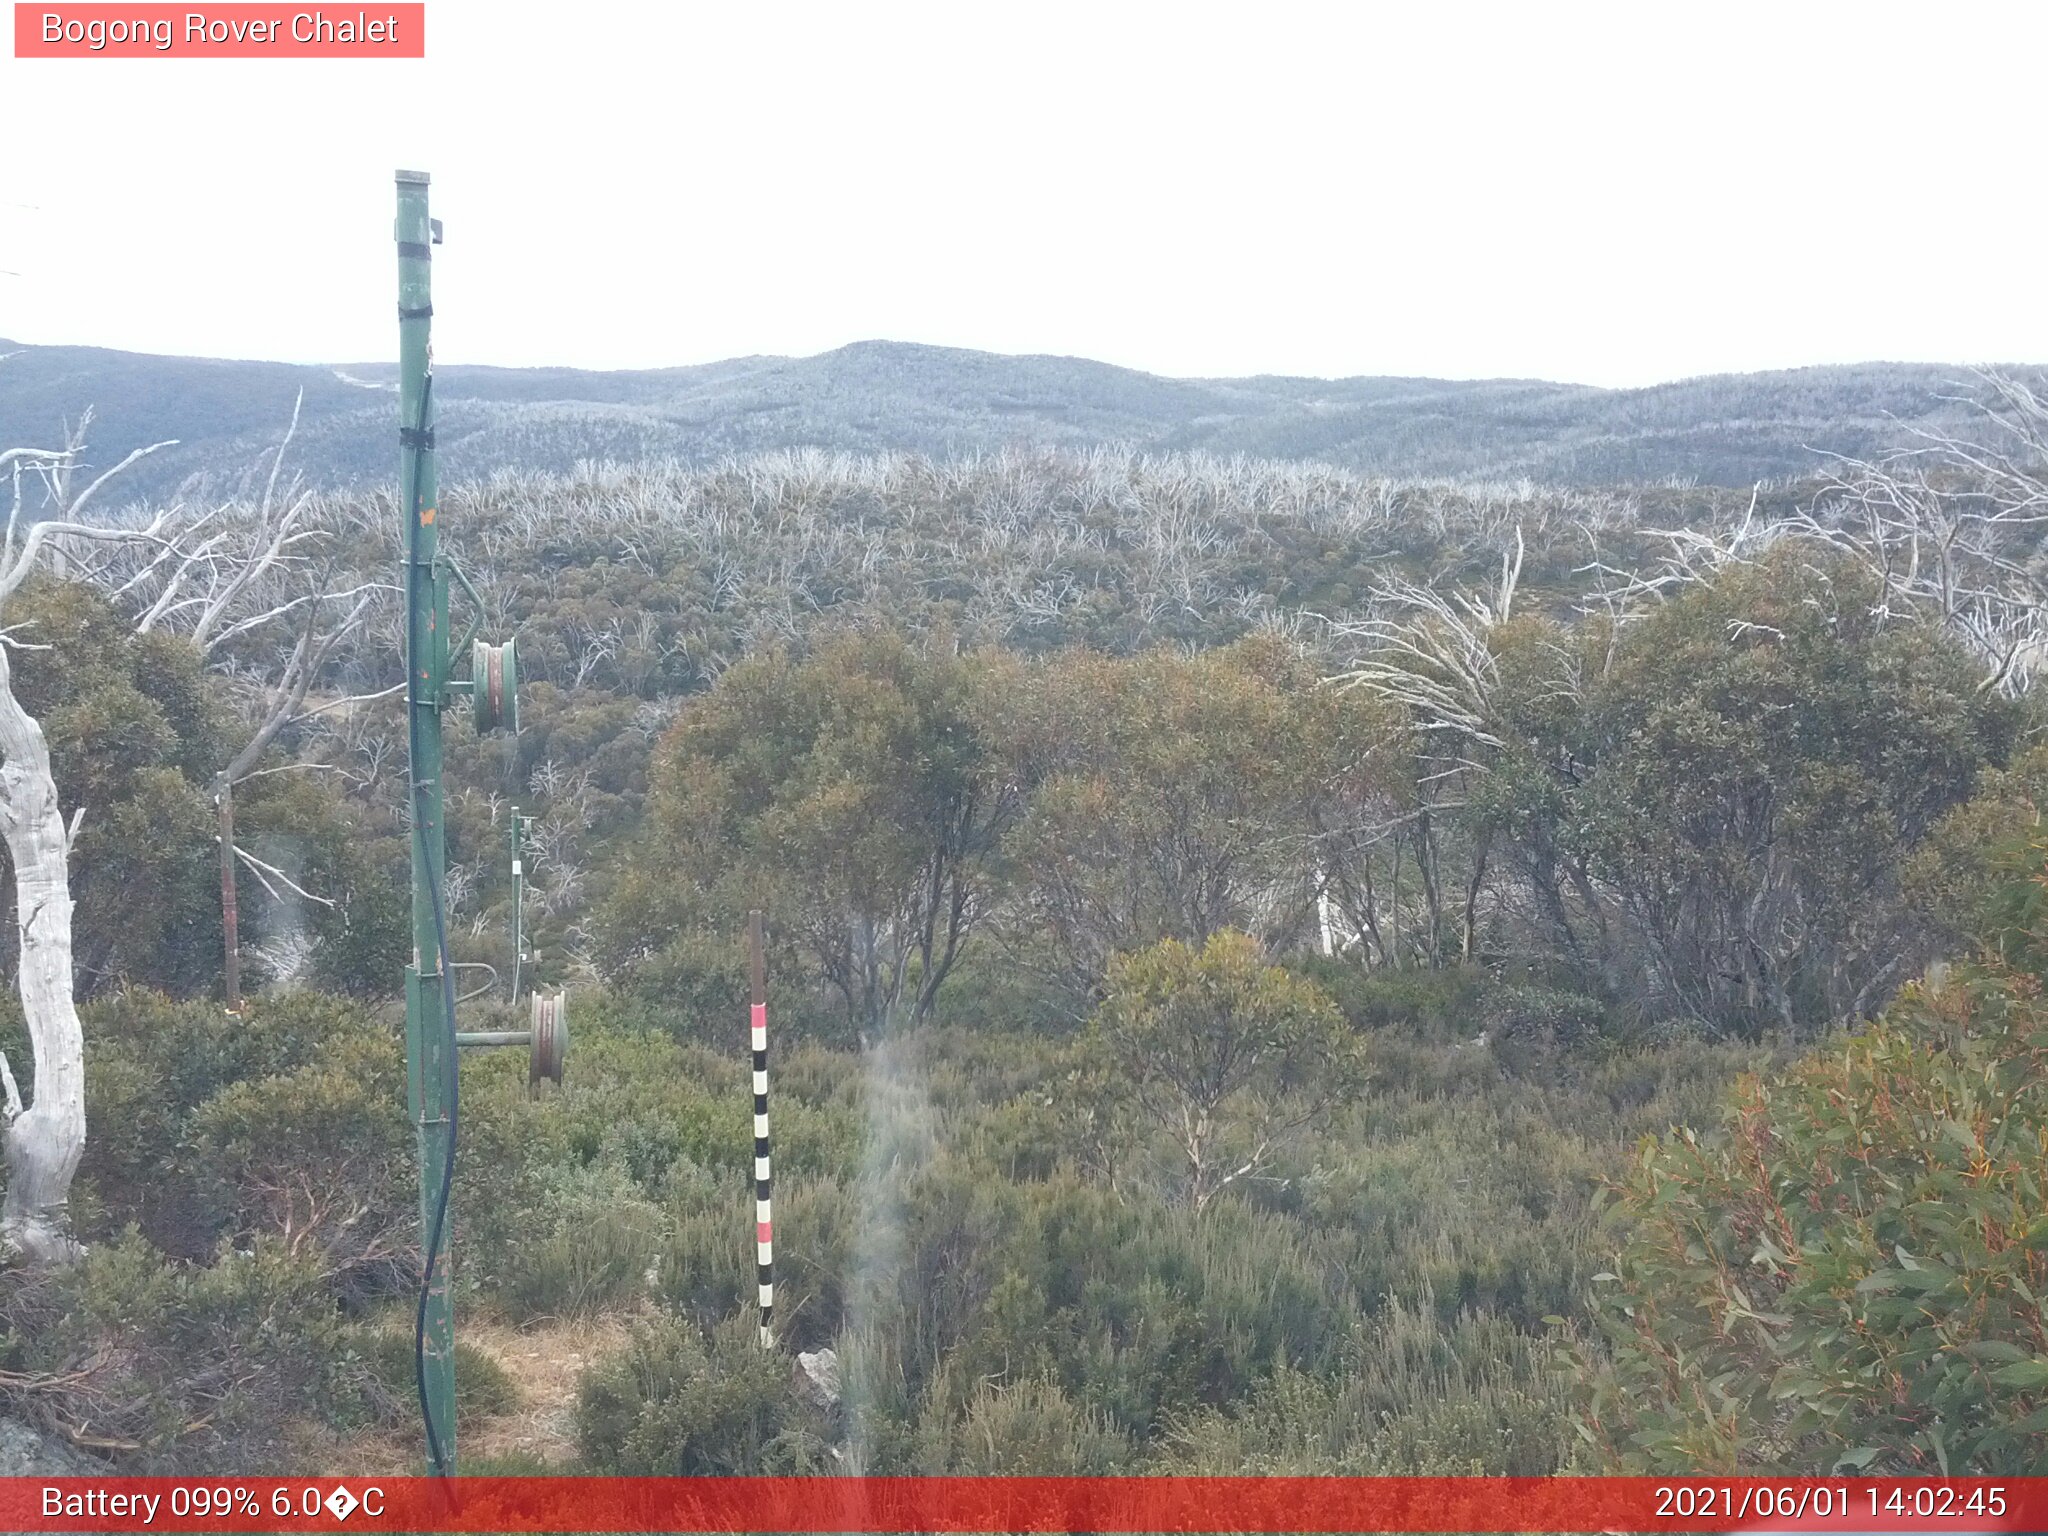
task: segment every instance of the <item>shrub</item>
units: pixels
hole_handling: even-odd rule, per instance
[[[799,1177],[778,1182],[775,1198],[776,1334],[785,1347],[811,1349],[834,1342],[845,1323],[860,1217],[853,1192],[836,1180]],[[707,1327],[741,1313],[752,1316],[756,1293],[752,1189],[733,1189],[706,1179],[680,1201],[672,1238],[661,1261],[657,1286],[661,1299],[683,1317]]]
[[[1787,1073],[1747,1077],[1736,1091],[1722,1135],[1675,1134],[1643,1145],[1639,1166],[1610,1209],[1625,1239],[1598,1312],[1614,1354],[1587,1407],[1588,1433],[1628,1468],[1826,1473],[1841,1466],[1903,1475],[2048,1472],[2048,1340],[2038,1299],[2048,1288],[2048,1205],[2041,1160],[2048,1112],[2040,1087],[2048,1061],[2048,1016],[2036,978],[1990,967],[1907,992],[1869,1032],[1822,1050]]]
[[[1978,777],[1972,798],[1944,815],[1907,863],[1903,888],[1912,905],[1950,949],[1960,949],[1985,936],[2003,936],[2008,942],[2024,930],[2011,927],[2013,898],[2029,889],[2028,875],[2040,866],[2036,844],[2041,832],[2043,807],[2048,804],[2048,747],[2038,746],[2017,754],[2005,769],[1985,769]]]
[[[1199,1474],[1289,1474],[1538,1476],[1573,1470],[1571,1379],[1546,1357],[1545,1342],[1494,1317],[1467,1311],[1447,1320],[1426,1289],[1410,1305],[1396,1301],[1358,1338],[1340,1368],[1323,1375],[1283,1368],[1241,1404],[1195,1415],[1168,1438],[1171,1469]]]
[[[1104,1164],[1137,1163],[1152,1143],[1172,1148],[1164,1160],[1176,1168],[1172,1181],[1198,1211],[1238,1179],[1263,1173],[1283,1142],[1361,1095],[1367,1076],[1362,1053],[1327,996],[1316,986],[1266,963],[1255,941],[1241,933],[1221,932],[1196,949],[1171,938],[1111,962],[1107,996],[1096,1016],[1089,1041],[1094,1061],[1090,1096],[1098,1106]]]
[[[1134,1444],[1100,1411],[1072,1402],[1054,1379],[1038,1377],[1007,1384],[980,1381],[961,1412],[951,1411],[951,1393],[935,1393],[917,1427],[914,1453],[917,1469],[924,1476],[1110,1476],[1129,1470],[1135,1458]]]
[[[289,1252],[316,1257],[323,1272],[351,1296],[387,1294],[403,1287],[414,1266],[414,1140],[405,1115],[404,1067],[392,1040],[381,1032],[361,1030],[324,1042],[310,1062],[289,1072],[232,1083],[192,1112],[187,1133],[195,1163],[225,1184],[221,1200],[239,1237],[274,1232]]]
[[[1479,1001],[1487,985],[1484,972],[1470,966],[1439,969],[1367,970],[1355,961],[1339,957],[1305,956],[1291,962],[1291,967],[1325,990],[1354,1027],[1376,1028],[1397,1024],[1412,1026],[1429,1039],[1451,1039],[1476,1032]]]
[[[1480,1012],[1496,1060],[1509,1072],[1527,1072],[1551,1064],[1559,1052],[1587,1044],[1598,1037],[1605,1022],[1606,1007],[1598,1000],[1581,994],[1536,986],[1505,986],[1490,991]]]
[[[665,1216],[616,1163],[605,1162],[561,1172],[538,1210],[528,1214],[530,1229],[540,1234],[517,1248],[501,1284],[506,1307],[518,1318],[582,1316],[623,1302],[645,1291],[647,1273],[660,1250],[666,1228]]]
[[[92,1248],[78,1265],[55,1271],[9,1271],[0,1275],[0,1315],[5,1324],[6,1395],[24,1407],[133,1449],[141,1469],[189,1472],[274,1470],[287,1450],[292,1425],[321,1419],[340,1425],[360,1420],[369,1410],[366,1375],[346,1347],[346,1332],[316,1261],[267,1239],[205,1267],[168,1261],[132,1232]]]
[[[378,1416],[386,1422],[417,1422],[415,1341],[408,1318],[404,1329],[359,1327],[347,1334],[346,1349],[358,1359],[380,1396]],[[518,1406],[519,1394],[511,1377],[495,1357],[457,1337],[454,1347],[457,1421],[459,1430],[472,1420],[502,1415]]]
[[[584,1463],[595,1472],[644,1476],[802,1474],[828,1467],[822,1415],[792,1389],[789,1356],[759,1348],[752,1321],[738,1319],[705,1333],[693,1325],[668,1321],[641,1327],[620,1351],[592,1366],[580,1388],[576,1417],[578,1443]]]
[[[334,1259],[340,1270],[351,1271],[411,1199],[402,1167],[407,1136],[402,1085],[403,1051],[395,1032],[358,1004],[308,993],[250,999],[241,1018],[227,1016],[212,1002],[174,1002],[159,994],[130,988],[96,1001],[84,1011],[87,1101],[93,1124],[80,1174],[99,1215],[80,1230],[88,1238],[106,1235],[133,1221],[157,1245],[180,1259],[206,1260],[229,1230],[287,1230],[301,1243],[309,1241],[308,1205],[322,1207],[319,1241],[344,1237]]]

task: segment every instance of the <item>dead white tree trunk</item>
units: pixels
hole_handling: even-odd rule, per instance
[[[0,830],[12,863],[19,930],[18,983],[35,1063],[33,1106],[24,1109],[13,1073],[0,1053],[7,1097],[5,1151],[8,1184],[0,1218],[0,1241],[23,1257],[46,1263],[72,1253],[66,1216],[69,1189],[83,1152],[86,1132],[82,1031],[74,1002],[67,832],[59,808],[44,733],[14,697],[5,647],[0,647]]]
[[[62,816],[43,730],[17,699],[0,627],[0,830],[13,868],[19,933],[18,986],[35,1066],[32,1102],[25,1105],[11,1066],[0,1055],[0,1087],[4,1087],[6,1194],[0,1205],[0,1246],[33,1263],[61,1262],[77,1253],[67,1222],[68,1194],[85,1147],[83,1035],[75,1006],[68,860],[71,838]],[[81,426],[62,450],[15,450],[0,455],[0,464],[11,468],[13,499],[0,549],[0,611],[35,568],[42,552],[106,541],[154,540],[164,519],[143,528],[104,528],[78,523],[74,517],[113,475],[153,449],[139,449],[74,495],[70,483],[84,448]],[[19,534],[24,469],[43,484],[49,517]]]

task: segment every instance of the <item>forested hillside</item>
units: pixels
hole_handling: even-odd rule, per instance
[[[864,349],[641,381],[709,399],[702,430],[626,397],[576,408],[677,433],[660,462],[550,468],[532,395],[582,382],[450,372],[439,526],[492,639],[516,633],[526,686],[516,738],[449,716],[447,919],[472,1029],[510,1025],[510,816],[529,814],[526,980],[569,989],[573,1042],[564,1083],[530,1094],[523,1057],[464,1057],[454,1235],[465,1469],[726,1472],[2048,1472],[2048,1230],[2041,1217],[2044,744],[2038,691],[2043,409],[2012,383],[1971,414],[1972,441],[1841,475],[1774,480],[1814,416],[1872,453],[1882,407],[1939,420],[1932,375],[1865,369],[1619,395],[1536,386],[1324,385],[1175,383],[1077,365]],[[390,398],[320,384],[277,470],[274,377],[215,372],[209,471],[248,491],[135,519],[145,538],[48,537],[60,558],[3,587],[9,692],[47,739],[73,893],[87,1132],[63,1236],[0,1270],[0,1397],[9,1413],[129,1470],[375,1469],[412,1463],[417,1197],[398,994],[409,948],[406,767],[389,490],[324,483],[389,455]],[[756,1343],[745,920],[766,911],[777,1192],[775,1347]],[[105,432],[81,464],[183,428],[112,386],[154,391],[173,364],[131,359],[92,378]],[[784,409],[862,446],[930,430],[929,452],[745,454]],[[1454,485],[1280,457],[1290,444],[1365,466],[1405,452],[1532,482]],[[44,1088],[19,1010],[0,1021],[16,1126]],[[42,458],[26,514],[75,513],[87,471]],[[1575,488],[1535,481],[1621,478],[1625,442],[1700,485]],[[1200,441],[1230,455],[1088,446],[1149,420],[1152,444]],[[245,999],[227,1012],[223,846]],[[1663,456],[1713,442],[1738,490]],[[990,447],[998,390],[1019,401],[1015,446]]]
[[[1561,487],[1681,481],[1734,486],[1816,472],[1827,453],[1866,458],[1909,444],[1913,429],[1952,427],[1967,416],[1953,401],[1976,387],[1968,368],[1880,363],[1695,379],[1643,389],[1607,390],[1523,380],[1461,382],[1408,378],[1173,380],[1076,358],[1013,356],[867,341],[812,358],[746,358],[692,367],[621,373],[446,366],[437,371],[440,440],[448,475],[461,480],[506,471],[564,473],[587,461],[712,463],[723,457],[798,447],[951,456],[1012,447],[1082,449],[1098,445],[1321,462],[1376,476],[1522,481]],[[298,390],[306,392],[297,464],[316,485],[380,484],[391,471],[387,429],[394,375],[389,364],[310,367],[0,344],[0,442],[51,442],[61,414],[95,406],[103,422],[94,446],[111,463],[143,441],[178,440],[125,482],[129,490],[167,498],[188,481],[221,490],[275,438]]]

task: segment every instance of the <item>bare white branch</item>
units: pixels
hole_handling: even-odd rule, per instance
[[[257,858],[238,846],[234,850],[235,855],[252,869],[260,881],[275,899],[283,900],[270,881],[274,879],[302,898],[331,908],[335,905],[331,899],[308,892],[275,866]]]

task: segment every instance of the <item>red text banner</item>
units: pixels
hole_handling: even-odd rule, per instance
[[[425,56],[425,6],[423,2],[325,6],[230,3],[193,5],[20,3],[14,4],[14,53],[17,58],[421,58]]]
[[[2048,1479],[1761,1479],[1701,1478],[472,1478],[0,1479],[0,1528],[8,1531],[461,1532],[814,1532],[824,1533],[1167,1532],[1908,1532],[2048,1531]]]

